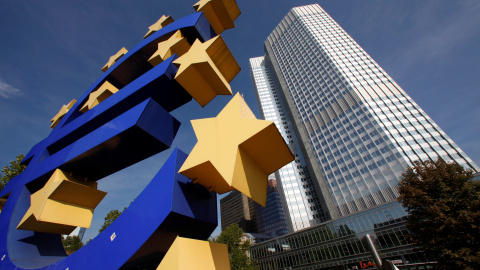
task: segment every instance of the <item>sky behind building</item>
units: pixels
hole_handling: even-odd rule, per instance
[[[130,49],[140,42],[150,26],[164,13],[177,19],[192,13],[194,1],[86,1],[62,2],[50,1],[0,1],[0,161],[0,165],[5,165],[20,153],[26,154],[31,147],[50,134],[49,121],[64,104],[79,97],[102,73],[101,69],[108,59],[122,47]],[[480,130],[480,51],[480,3],[476,1],[339,1],[317,1],[353,38],[472,159],[475,163],[480,164],[480,144],[478,137]],[[226,31],[222,36],[242,68],[242,72],[232,82],[232,91],[242,93],[255,114],[260,117],[249,73],[248,58],[264,55],[263,41],[292,7],[315,3],[316,1],[266,1],[238,0],[242,14],[236,21],[237,28]],[[121,209],[134,199],[160,168],[170,151],[165,152],[100,181],[99,188],[110,193],[96,210],[92,228],[86,232],[85,241],[95,236],[107,212],[112,209]],[[189,119],[215,116],[232,97],[218,97],[203,109],[193,101],[173,113],[183,123],[175,142],[183,150],[189,153],[196,141]]]

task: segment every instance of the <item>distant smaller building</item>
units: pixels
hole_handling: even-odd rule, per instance
[[[85,235],[86,228],[82,228],[84,227],[80,228],[78,235],[78,236],[81,242],[82,240],[83,242],[84,233]]]
[[[257,244],[268,240],[272,239],[272,237],[268,235],[264,234],[256,233],[245,233],[242,235],[241,242],[242,243],[243,243],[248,240],[249,241],[251,245]],[[250,259],[250,253],[248,249],[247,251],[247,255]]]
[[[255,203],[255,208],[257,225],[259,233],[268,235],[272,237],[272,238],[284,235],[288,233],[288,229],[286,219],[283,208],[279,191],[277,185],[277,181],[272,176],[268,181],[268,186],[266,208],[260,205]]]
[[[255,213],[255,202],[249,198],[245,195],[236,190],[234,190],[228,195],[220,200],[221,218],[222,231],[231,224],[236,223],[242,228],[244,232],[253,233],[258,232],[257,227]]]
[[[476,181],[480,181],[480,172],[476,172],[478,173],[473,174],[473,179],[471,180]]]
[[[242,243],[246,241],[247,239],[252,245],[255,244],[260,243],[271,239],[274,238],[269,235],[264,234],[260,233],[244,233],[242,236]]]

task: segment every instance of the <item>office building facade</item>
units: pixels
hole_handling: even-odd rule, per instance
[[[255,202],[242,193],[234,189],[230,194],[220,200],[221,221],[221,225],[222,231],[231,224],[236,223],[244,232],[255,233],[257,232],[256,218],[255,213]]]
[[[300,230],[314,225],[319,224],[327,219],[322,210],[318,196],[313,186],[313,181],[307,168],[307,163],[304,157],[294,131],[293,123],[290,119],[286,109],[286,105],[279,96],[278,89],[269,70],[265,65],[264,57],[250,58],[251,75],[253,79],[262,118],[266,120],[274,121],[278,129],[295,157],[295,160],[283,167],[274,174],[277,179],[282,179],[278,183],[278,187],[282,201],[289,232]]]
[[[255,206],[255,211],[258,233],[269,235],[272,239],[273,238],[287,234],[289,232],[279,191],[277,181],[272,176],[268,181],[267,193],[266,208],[256,203]]]
[[[291,149],[299,156],[299,161],[291,166],[303,169],[302,174],[310,177],[306,182],[291,180],[280,175],[278,179],[283,190],[291,222],[296,223],[297,209],[307,209],[307,217],[312,221],[319,212],[322,218],[333,219],[363,211],[388,202],[395,201],[398,196],[397,185],[402,173],[413,161],[442,158],[447,161],[455,161],[465,167],[478,171],[478,167],[350,36],[317,4],[292,9],[268,37],[265,43],[265,57],[250,59],[251,70],[262,116],[276,122],[281,132],[284,127],[289,127],[282,134],[287,142],[296,147]],[[289,192],[300,197],[310,196],[313,198],[300,201],[289,199]],[[293,232],[303,226],[293,226]],[[313,205],[308,202],[317,199]]]
[[[425,261],[405,239],[406,229],[405,225],[406,213],[397,201],[399,180],[403,172],[416,160],[435,160],[440,157],[448,162],[454,161],[478,173],[479,168],[432,120],[388,74],[317,4],[292,9],[272,32],[264,43],[265,56],[250,59],[251,74],[262,117],[275,122],[285,140],[296,157],[295,161],[275,173],[291,233],[253,246],[251,250],[252,257],[258,261],[262,269],[372,269],[372,259],[362,240],[363,234],[372,233],[378,244],[381,257],[396,261],[401,269],[410,269],[412,263],[417,264]]]
[[[343,218],[331,221],[280,237],[262,242],[251,247],[250,251],[252,258],[258,261],[261,270],[282,269],[291,269],[314,270],[323,269],[336,270],[365,269],[376,269],[367,244],[362,238],[367,233],[374,235],[377,245],[377,249],[382,259],[393,261],[401,269],[431,269],[433,264],[426,261],[422,254],[417,252],[413,246],[406,240],[407,231],[405,224],[407,214],[400,204],[392,202]],[[419,265],[428,268],[417,268]]]

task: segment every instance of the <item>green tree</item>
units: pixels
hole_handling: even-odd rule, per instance
[[[23,160],[24,156],[25,155],[21,154],[17,156],[15,160],[11,161],[10,162],[10,166],[4,166],[2,170],[2,174],[0,174],[0,191],[3,190],[3,189],[10,180],[21,173],[25,170],[26,166],[19,164]]]
[[[99,232],[100,233],[104,230],[120,216],[127,208],[128,207],[123,207],[125,208],[121,211],[117,210],[112,210],[108,213],[104,219],[104,223],[100,229]],[[129,205],[130,205],[134,202],[132,200]],[[90,238],[89,242],[91,240]]]
[[[473,174],[471,170],[466,170],[460,165],[456,163],[447,163],[442,159],[435,161],[414,162],[414,166],[406,170],[401,181],[399,190],[400,194],[399,200],[408,211],[407,227],[411,234],[409,237],[411,242],[425,252],[426,256],[430,259],[438,261],[439,269],[480,269],[480,182],[472,181]]]
[[[103,225],[102,226],[99,230],[99,234],[100,233],[104,230],[120,216],[123,211],[116,210],[112,210],[105,216]]]
[[[62,243],[66,253],[68,254],[66,255],[70,255],[72,254],[79,249],[84,245],[83,243],[78,236],[68,236],[64,237],[62,234]]]
[[[233,270],[255,270],[260,269],[255,261],[250,259],[247,254],[251,245],[249,241],[242,241],[243,231],[237,224],[232,224],[225,228],[218,237],[213,240],[213,242],[227,244],[231,268]]]

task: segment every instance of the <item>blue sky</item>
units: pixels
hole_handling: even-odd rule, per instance
[[[97,1],[53,1],[49,0],[27,1],[2,1],[0,8],[0,166],[6,165],[20,153],[26,154],[33,145],[47,136],[51,130],[49,121],[58,111],[62,105],[80,97],[83,93],[102,73],[101,69],[108,59],[122,47],[129,49],[141,41],[149,26],[165,13],[176,19],[192,13],[194,1],[187,0]],[[321,5],[476,163],[480,164],[480,31],[480,1],[412,0],[408,1],[392,0],[379,1],[327,0],[316,2]],[[242,13],[236,22],[237,27],[221,34],[243,70],[232,82],[232,91],[242,93],[255,114],[259,115],[248,67],[248,58],[264,55],[263,43],[267,36],[292,7],[315,3],[315,1],[289,0],[237,0]],[[136,197],[160,168],[170,151],[166,151],[100,181],[99,188],[109,193],[96,210],[91,229],[87,230],[86,241],[96,235],[106,213],[112,209],[121,209]],[[183,124],[174,143],[188,153],[196,142],[189,120],[216,116],[231,97],[220,96],[203,109],[193,101],[173,113]]]

